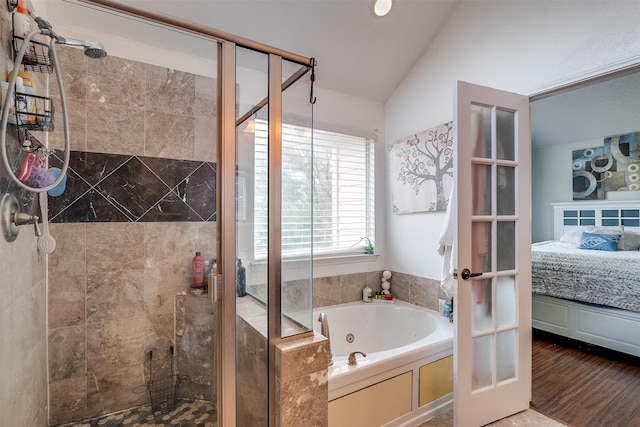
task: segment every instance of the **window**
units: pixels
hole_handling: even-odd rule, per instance
[[[286,258],[308,251],[311,241],[310,207],[313,203],[313,252],[315,256],[355,253],[363,253],[368,242],[373,243],[375,226],[374,205],[374,154],[373,139],[318,129],[313,129],[313,151],[311,147],[310,129],[302,126],[283,124],[282,131],[282,253]],[[267,150],[268,126],[266,121],[255,119],[255,222],[254,237],[256,258],[263,256],[267,253],[268,209]]]

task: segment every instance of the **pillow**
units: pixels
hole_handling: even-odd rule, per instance
[[[561,242],[570,243],[577,245],[580,243],[582,235],[583,229],[578,229],[580,230],[573,230],[564,232],[559,241]]]
[[[581,241],[578,247],[581,249],[597,250],[606,251],[616,251],[617,249],[618,243],[621,237],[621,234],[601,234],[595,233],[583,232],[582,235]]]
[[[640,233],[631,231],[625,230],[624,235],[624,241],[623,250],[636,250],[640,249]]]
[[[618,235],[620,236],[618,241],[617,250],[625,250],[625,234],[623,226],[587,226],[584,231],[590,233],[600,234],[607,235]]]

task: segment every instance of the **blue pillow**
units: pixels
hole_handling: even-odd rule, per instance
[[[582,234],[580,243],[578,247],[582,249],[596,250],[609,251],[616,251],[618,242],[621,238],[621,234],[602,234],[583,232]]]

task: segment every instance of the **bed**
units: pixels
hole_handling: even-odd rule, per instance
[[[533,328],[640,357],[640,249],[640,201],[600,201],[587,202],[554,203],[554,240],[532,244],[532,258]],[[583,231],[607,234],[616,233],[615,228],[622,229],[624,242],[620,242],[618,248],[627,250],[602,251],[577,248]]]

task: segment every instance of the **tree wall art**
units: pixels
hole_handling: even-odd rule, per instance
[[[389,158],[389,173],[391,184],[393,211],[397,214],[446,210],[453,181],[453,121],[403,138],[393,143],[388,146]]]

